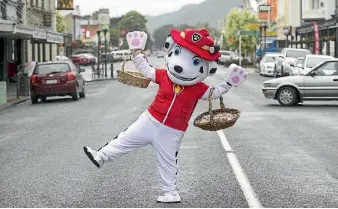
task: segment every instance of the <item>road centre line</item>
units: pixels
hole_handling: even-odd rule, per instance
[[[230,145],[223,131],[219,130],[217,133],[221,141],[223,147],[226,152],[227,157],[230,164],[232,168],[236,178],[244,194],[246,200],[250,208],[263,208],[259,200],[250,183],[237,158]]]

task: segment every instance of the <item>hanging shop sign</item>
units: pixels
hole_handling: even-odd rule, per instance
[[[57,10],[74,10],[74,0],[57,0]]]
[[[319,32],[317,23],[314,21],[313,20],[314,34],[314,46],[315,44],[314,50],[314,54],[318,55],[320,50],[319,36]]]
[[[36,39],[46,39],[47,37],[47,36],[46,32],[42,31],[35,31],[37,30],[33,31],[33,38]]]
[[[55,34],[47,33],[47,42],[51,43],[55,43],[59,44],[60,43],[64,43],[64,37],[60,35]]]

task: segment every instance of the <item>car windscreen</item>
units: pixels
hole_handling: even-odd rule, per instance
[[[327,60],[330,60],[330,58],[324,57],[326,58],[320,57],[314,57],[312,58],[308,58],[308,60],[306,66],[308,68],[312,68],[321,63]]]
[[[43,75],[55,73],[63,73],[72,71],[70,69],[70,68],[69,64],[65,63],[55,63],[51,64],[45,64],[37,65],[35,69],[33,74],[36,75]]]
[[[273,57],[269,56],[268,58],[267,56],[266,62],[269,63],[275,62],[276,57]]]
[[[304,58],[302,59],[298,59],[296,65],[301,64],[302,66],[305,59]]]
[[[304,57],[309,54],[311,54],[311,52],[307,51],[305,51],[301,50],[303,51],[297,50],[288,50],[286,54],[286,57],[298,58],[299,57]]]

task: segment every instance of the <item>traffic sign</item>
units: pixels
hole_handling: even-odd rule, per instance
[[[255,21],[250,22],[250,24],[255,24],[262,25],[266,22],[257,20]]]
[[[258,24],[248,24],[247,27],[247,29],[252,30],[259,30],[260,25]]]
[[[259,12],[271,12],[272,8],[271,5],[259,5]]]
[[[272,31],[268,31],[266,32],[267,36],[277,36],[277,32]]]
[[[240,30],[240,35],[241,35],[244,36],[242,35],[253,36],[259,36],[260,35],[260,31],[256,30],[244,31],[245,30],[241,31]]]

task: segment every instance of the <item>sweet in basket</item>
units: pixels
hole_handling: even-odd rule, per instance
[[[204,113],[203,113],[195,118],[194,122],[194,126],[195,126],[204,130],[211,131],[216,131],[231,127],[235,124],[240,115],[240,111],[236,109],[225,108],[223,101],[223,97],[220,97],[220,104],[221,108],[219,109],[212,110],[212,96],[214,91],[213,87],[210,91],[208,100],[209,102],[209,111]]]
[[[148,88],[150,81],[151,83],[151,79],[145,77],[142,73],[138,72],[129,71],[125,70],[125,66],[127,58],[126,57],[122,65],[121,70],[117,70],[117,77],[118,81],[124,84],[136,87],[143,88]],[[143,50],[144,50],[146,43],[147,39],[147,35],[145,32],[137,31],[133,31],[135,32],[131,32],[127,33],[126,37],[130,50],[138,49]]]

